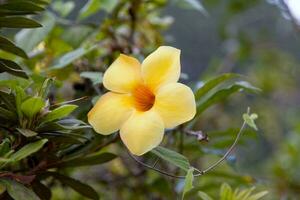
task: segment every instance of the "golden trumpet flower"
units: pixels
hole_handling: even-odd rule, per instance
[[[111,91],[102,96],[88,114],[88,120],[96,132],[105,135],[113,133],[120,130],[120,136],[123,142],[132,154],[141,155],[149,151],[159,145],[163,138],[165,128],[172,128],[190,120],[195,116],[196,110],[196,106],[193,91],[187,86],[177,82],[180,75],[180,50],[172,47],[162,46],[152,53],[141,63],[135,58],[121,54],[111,65],[104,74],[103,81],[104,87]]]

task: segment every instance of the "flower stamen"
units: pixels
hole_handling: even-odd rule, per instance
[[[147,86],[143,85],[139,85],[133,90],[132,94],[134,101],[135,108],[140,111],[144,111],[143,112],[150,110],[154,104],[155,100],[155,96],[153,93]]]

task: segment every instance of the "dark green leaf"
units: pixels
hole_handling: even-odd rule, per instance
[[[16,121],[16,117],[15,113],[12,112],[4,108],[0,107],[0,119],[2,119],[11,120],[12,122]]]
[[[37,135],[38,133],[28,129],[23,129],[17,128],[18,132],[19,132],[26,137],[32,137]]]
[[[62,106],[61,106],[55,109],[50,112],[44,117],[40,121],[44,123],[52,121],[66,117],[78,107],[77,105],[64,105]]]
[[[21,119],[23,115],[22,111],[21,110],[21,106],[22,102],[26,95],[24,90],[22,90],[24,89],[18,86],[16,86],[15,89],[15,96],[16,108],[18,115],[19,119]]]
[[[25,158],[36,152],[42,148],[44,144],[48,141],[47,139],[43,139],[32,143],[30,143],[26,145],[19,150],[13,154],[11,156],[9,159],[11,162],[16,162]]]
[[[159,157],[167,161],[184,170],[187,171],[189,170],[190,166],[188,159],[184,156],[176,152],[166,148],[159,146],[157,147],[151,151],[153,153]]]
[[[41,111],[41,110],[45,105],[45,103],[43,99],[39,97],[32,97],[28,99],[21,104],[21,109],[23,113],[27,116],[31,118]]]
[[[75,167],[84,166],[97,165],[105,163],[110,161],[116,158],[117,157],[115,154],[109,153],[99,153],[94,155],[90,155],[86,157],[73,159],[71,160],[65,161],[59,164],[59,167]]]
[[[25,78],[29,78],[28,77],[25,71],[23,70],[22,69],[18,64],[12,61],[4,59],[0,59],[0,73],[5,72],[9,73],[13,75]]]
[[[19,183],[15,181],[7,179],[1,179],[1,181],[6,187],[8,194],[15,200],[39,200],[38,196],[31,190]]]
[[[238,75],[236,74],[226,73],[228,74],[223,74],[206,82],[206,83],[195,92],[195,98],[197,102],[201,97],[203,97],[205,95],[214,88],[220,84],[228,80],[238,77]]]
[[[37,5],[31,2],[22,0],[15,0],[13,1],[8,1],[7,3],[1,4],[1,9],[3,9],[15,11],[43,11],[44,9],[44,8]]]
[[[82,195],[89,198],[94,200],[98,200],[99,198],[99,197],[96,191],[91,187],[90,186],[79,181],[67,176],[65,176],[61,174],[53,172],[47,172],[46,175],[51,176],[54,178],[58,179],[60,182],[67,185]]]
[[[7,138],[3,140],[0,145],[0,157],[4,157],[4,155],[10,151],[10,143],[8,139]]]
[[[36,181],[33,181],[32,186],[34,192],[38,195],[41,200],[50,200],[52,195],[51,196],[51,192],[50,188],[47,187],[39,181],[38,180],[34,180]]]
[[[260,91],[259,89],[254,87],[250,84],[246,82],[237,82],[227,88],[219,90],[210,97],[205,101],[197,106],[197,115],[195,116],[198,116],[204,111],[212,105],[213,105],[223,100],[224,100],[232,94],[244,90],[250,92],[256,92]]]
[[[24,58],[28,58],[26,53],[20,48],[18,47],[12,42],[6,38],[5,38],[1,36],[0,37],[0,49],[4,50],[5,51],[9,52]]]
[[[34,28],[41,27],[42,25],[35,21],[31,19],[23,17],[0,17],[0,27],[13,28]]]

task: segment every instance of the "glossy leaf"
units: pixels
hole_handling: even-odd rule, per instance
[[[202,103],[198,105],[197,106],[197,114],[196,116],[200,115],[201,113],[211,106],[223,100],[224,100],[232,94],[237,92],[242,91],[255,92],[255,93],[260,91],[259,89],[254,87],[250,84],[246,82],[237,82],[235,83],[229,87],[224,89],[221,89],[219,90]]]
[[[22,17],[0,17],[0,27],[13,28],[37,28],[43,26],[34,20],[28,18]]]
[[[62,106],[61,106],[55,109],[50,112],[44,117],[40,121],[44,123],[52,121],[66,117],[78,107],[77,105],[64,105]]]
[[[238,75],[236,74],[226,73],[228,74],[223,74],[212,79],[208,81],[201,87],[195,92],[195,98],[197,102],[200,99],[210,91],[215,88],[215,87],[228,80],[238,77]]]
[[[41,149],[48,140],[47,139],[43,139],[32,143],[30,143],[26,145],[19,150],[13,154],[11,156],[9,159],[11,162],[16,162],[25,158],[36,152]]]
[[[59,164],[59,167],[75,167],[84,166],[97,165],[105,163],[110,161],[116,158],[117,157],[115,154],[109,153],[99,153],[94,155],[90,155],[86,157],[78,158],[67,161],[65,161]]]
[[[0,49],[1,49],[8,52],[19,56],[24,58],[28,58],[27,54],[20,48],[18,47],[12,42],[6,38],[1,36],[0,37]]]
[[[4,184],[6,188],[9,195],[15,200],[40,200],[36,194],[31,190],[23,185],[15,181],[7,179],[1,179],[0,181]]]
[[[15,1],[8,1],[8,2],[1,5],[1,9],[3,9],[15,11],[43,11],[44,9],[44,8],[37,5],[29,1],[19,0],[18,1],[14,0]]]
[[[13,75],[25,78],[29,78],[28,77],[25,71],[16,63],[12,61],[4,59],[0,59],[0,73],[5,72],[9,73]]]
[[[42,98],[38,97],[32,97],[28,99],[21,104],[21,109],[23,113],[24,114],[29,117],[31,118],[41,111],[41,109],[45,106],[45,102]]]
[[[188,159],[184,156],[176,152],[166,148],[159,146],[157,147],[151,151],[153,153],[159,157],[167,161],[184,170],[187,171],[189,170],[190,166]]]
[[[65,67],[72,63],[74,61],[88,53],[95,48],[93,47],[91,48],[79,48],[73,51],[69,52],[56,60],[53,65],[53,66],[50,67],[50,69],[60,69]]]
[[[99,199],[99,197],[97,193],[93,188],[88,185],[81,182],[72,178],[58,173],[52,172],[48,172],[44,175],[51,176],[58,180],[62,183],[69,186],[70,187],[82,195],[90,199],[97,200]]]

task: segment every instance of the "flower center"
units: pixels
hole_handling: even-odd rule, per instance
[[[139,85],[133,90],[132,95],[134,99],[134,104],[136,109],[140,111],[147,111],[151,109],[153,105],[155,100],[155,96],[153,93],[147,86],[143,85]]]

